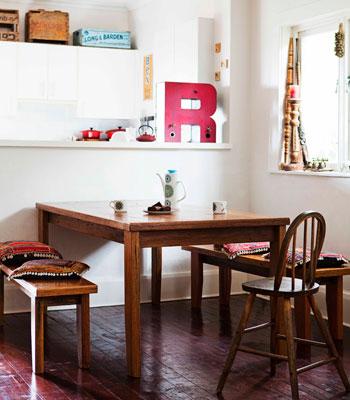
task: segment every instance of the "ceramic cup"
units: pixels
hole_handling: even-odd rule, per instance
[[[124,200],[114,200],[109,203],[110,207],[117,213],[123,213],[127,212],[126,203],[126,201]]]
[[[227,201],[214,201],[213,204],[212,209],[213,207],[213,213],[216,214],[223,214],[227,213]]]

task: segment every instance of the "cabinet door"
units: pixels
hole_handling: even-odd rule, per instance
[[[48,48],[48,85],[47,83],[48,90],[47,92],[49,100],[66,101],[73,101],[77,100],[78,70],[78,63],[77,48],[69,46],[50,45]]]
[[[175,68],[174,61],[175,63],[174,54],[174,27],[170,27],[157,32],[154,39],[155,43],[154,48],[154,61],[155,83],[158,83],[168,81],[173,81],[176,79]]]
[[[47,49],[48,45],[40,44],[18,43],[18,65],[17,69],[18,73],[18,83],[17,88],[18,98],[22,99],[39,100],[47,100]]]
[[[175,26],[174,47],[175,81],[182,82],[193,82],[212,83],[214,76],[214,20],[210,18],[198,18],[176,25]]]
[[[175,81],[180,82],[191,82],[195,83],[198,82],[198,43],[197,20],[190,20],[175,26],[174,47]]]
[[[136,64],[136,51],[108,49],[86,48],[79,48],[79,70],[78,77],[79,85],[78,116],[88,118],[129,119],[137,117],[135,104],[136,102],[136,81],[137,77]]]
[[[16,44],[12,43],[0,42],[0,111],[0,116],[8,117],[14,115],[16,111],[16,99],[17,95],[16,91],[16,67],[17,51]]]

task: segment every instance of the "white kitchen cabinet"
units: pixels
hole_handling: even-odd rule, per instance
[[[214,20],[210,18],[197,18],[181,23],[176,24],[164,30],[159,31],[155,37],[155,82],[158,83],[167,81],[184,82],[191,82],[213,83],[214,79]]]
[[[13,116],[16,111],[16,102],[17,98],[16,93],[16,57],[17,59],[16,48],[17,50],[15,43],[0,42],[0,89],[0,116],[5,117]]]
[[[47,49],[46,45],[26,43],[18,43],[18,49],[17,68],[18,82],[17,89],[18,98],[23,99],[45,100],[47,97]]]
[[[156,83],[157,82],[174,81],[176,78],[175,70],[174,49],[174,27],[172,26],[157,32],[154,38],[154,69]]]
[[[17,68],[18,74],[18,98],[26,100],[57,101],[66,101],[68,102],[77,100],[77,49],[73,47],[54,45],[23,43],[18,44],[18,64]]]
[[[49,100],[58,101],[76,101],[78,94],[78,53],[77,48],[69,46],[57,45],[56,46],[48,45],[48,78],[47,95]]]
[[[90,48],[79,48],[78,57],[79,61],[78,76],[78,116],[85,118],[128,119],[137,118],[137,81],[138,77],[137,70],[137,52],[134,50],[125,50]]]
[[[213,82],[214,78],[214,20],[210,18],[198,18],[175,25],[174,32],[174,61],[175,81],[182,82],[195,82],[209,83]]]

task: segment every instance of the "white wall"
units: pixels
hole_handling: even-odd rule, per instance
[[[314,209],[322,212],[328,222],[326,241],[324,248],[350,255],[350,209],[349,205],[350,191],[350,179],[302,176],[291,176],[272,174],[268,172],[269,166],[269,153],[272,147],[274,153],[278,152],[282,130],[278,124],[279,103],[278,90],[280,72],[279,63],[280,27],[284,25],[295,25],[306,20],[331,13],[338,12],[349,7],[349,2],[345,0],[321,0],[317,1],[313,0],[252,0],[252,16],[251,25],[252,29],[251,66],[251,133],[250,138],[251,154],[250,181],[251,205],[252,211],[275,215],[287,215],[293,218],[303,210]],[[346,320],[350,324],[350,280],[346,278],[345,290]]]
[[[249,207],[248,182],[248,94],[249,77],[248,22],[249,10],[246,0],[236,0],[232,8],[232,45],[228,44],[230,39],[226,36],[230,29],[226,27],[225,43],[238,57],[232,59],[231,81],[233,86],[229,114],[230,120],[235,122],[231,125],[232,151],[190,151],[94,150],[15,148],[0,148],[0,185],[2,192],[0,203],[0,241],[15,239],[33,239],[37,238],[36,225],[35,201],[108,200],[119,198],[161,198],[161,188],[155,173],[170,168],[178,168],[188,191],[187,204],[208,204],[216,198],[227,199],[231,207],[245,210]],[[55,228],[52,242],[66,256],[84,260],[92,267],[86,276],[99,285],[100,293],[92,298],[95,305],[123,303],[123,255],[122,246]],[[189,296],[189,256],[177,249],[166,250],[164,261],[165,278],[163,296],[169,298]],[[206,0],[172,2],[182,15],[175,15],[175,10],[156,0],[159,8],[155,14],[136,23],[151,25],[156,21],[171,21],[175,18],[186,20],[196,16],[212,16],[215,2]],[[16,291],[8,288],[12,294],[6,296],[7,311],[24,309],[29,305]],[[96,26],[95,21],[103,20],[111,26],[115,14],[108,15],[96,8],[84,25]],[[149,278],[150,268],[149,257],[144,257],[143,299],[149,299]],[[206,294],[216,294],[216,271],[208,273]],[[237,279],[235,287],[240,287]],[[151,2],[148,7],[154,7]],[[47,6],[41,2],[42,7]]]

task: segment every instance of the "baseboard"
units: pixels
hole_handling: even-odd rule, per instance
[[[107,280],[96,279],[95,281],[99,288],[99,293],[91,296],[91,306],[94,307],[124,305],[124,283],[123,279]],[[162,281],[162,301],[172,301],[190,298],[190,272],[183,272],[181,273],[173,273],[163,274]],[[13,313],[26,312],[30,311],[30,302],[27,296],[22,293],[14,284],[6,283],[5,288],[5,313]],[[203,297],[214,297],[218,296],[218,271],[215,269],[209,269],[204,272]],[[141,276],[141,300],[144,304],[151,301],[151,276]],[[238,294],[242,293],[241,284],[247,280],[247,275],[239,272],[233,271],[232,276],[232,283],[231,294]],[[344,290],[344,325],[350,327],[350,290]],[[317,296],[321,311],[325,318],[327,317],[325,297],[325,288],[322,286]],[[71,308],[71,306],[66,306],[61,308]]]
[[[124,305],[124,283],[123,279],[97,279],[93,280],[98,286],[98,293],[90,296],[92,307]],[[171,273],[163,274],[162,279],[162,301],[170,301],[190,298],[190,272],[183,272],[179,273]],[[17,313],[30,311],[30,299],[25,295],[12,283],[6,283],[5,288],[5,313]],[[209,269],[204,272],[203,293],[203,297],[213,297],[218,296],[218,269]],[[141,276],[141,302],[146,303],[151,301],[151,276]],[[233,271],[232,278],[232,285],[231,294],[237,294],[242,292],[241,285],[246,279],[246,274]],[[64,306],[59,309],[73,308],[70,306]]]

